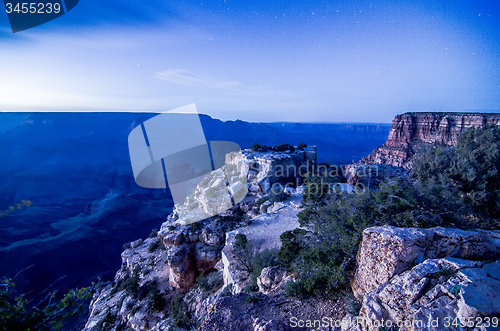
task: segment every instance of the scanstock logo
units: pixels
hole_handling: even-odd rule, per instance
[[[187,224],[202,220],[218,214],[227,210],[244,199],[248,192],[246,172],[241,170],[241,163],[231,162],[240,151],[240,146],[234,142],[224,141],[207,141],[194,103],[158,115],[146,121],[132,130],[128,138],[129,151],[133,173],[136,183],[142,187],[154,189],[160,188],[164,189],[168,187],[172,195],[179,224]]]
[[[13,33],[29,29],[53,20],[63,15],[73,9],[78,4],[79,0],[53,0],[49,1],[9,0],[3,0]]]

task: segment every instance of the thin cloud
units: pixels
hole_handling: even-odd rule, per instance
[[[170,82],[181,85],[188,86],[203,87],[221,89],[231,90],[236,91],[242,91],[241,85],[237,82],[224,79],[220,77],[209,75],[195,73],[184,70],[177,69],[160,72],[156,72],[154,78]]]

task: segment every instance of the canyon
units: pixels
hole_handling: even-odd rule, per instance
[[[393,120],[387,141],[381,146],[377,148],[370,154],[362,158],[360,163],[369,164],[384,164],[392,166],[407,168],[411,168],[414,158],[420,153],[424,152],[426,147],[433,146],[449,146],[456,145],[458,136],[467,129],[473,127],[481,127],[489,123],[497,124],[500,123],[500,115],[493,113],[464,113],[417,112],[398,115]]]
[[[356,259],[356,266],[350,282],[350,288],[362,307],[356,315],[347,308],[350,304],[346,297],[332,295],[297,299],[284,294],[286,285],[296,279],[280,266],[264,268],[257,279],[258,293],[250,294],[245,290],[252,284],[247,274],[237,267],[239,262],[234,250],[237,235],[242,234],[261,251],[280,248],[279,233],[299,227],[297,215],[302,209],[302,186],[287,188],[284,201],[258,201],[269,196],[272,185],[281,181],[300,180],[289,176],[275,176],[277,167],[290,165],[296,167],[317,160],[312,147],[308,153],[272,152],[262,153],[245,150],[241,153],[227,156],[226,161],[235,166],[247,179],[249,196],[231,209],[201,222],[185,224],[174,209],[155,236],[135,241],[122,253],[122,268],[115,274],[115,279],[94,296],[90,306],[90,316],[83,331],[112,330],[175,330],[180,326],[170,311],[180,304],[198,326],[198,330],[247,330],[251,331],[298,330],[349,331],[379,330],[381,320],[385,327],[396,325],[398,330],[461,330],[460,321],[484,321],[500,314],[500,231],[438,227],[425,229],[384,226],[371,227],[364,230]],[[347,192],[360,183],[370,187],[387,178],[406,176],[415,157],[428,146],[451,146],[456,144],[459,134],[468,128],[499,122],[500,114],[407,113],[395,117],[387,142],[360,162],[346,166],[343,180]],[[166,301],[164,309],[154,309],[155,304],[146,292],[154,288]],[[313,322],[311,327],[295,327],[298,319]],[[196,202],[202,204],[207,198],[198,194]],[[459,320],[458,325],[452,320],[445,320],[451,316]],[[325,315],[331,323],[323,323]],[[477,330],[488,330],[483,325]],[[133,282],[135,291],[129,290]],[[440,320],[437,326],[431,323]]]

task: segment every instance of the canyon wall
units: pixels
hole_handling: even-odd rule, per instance
[[[499,124],[500,120],[500,114],[496,113],[462,113],[415,112],[398,115],[394,118],[388,139],[383,145],[376,149],[369,155],[363,158],[360,162],[366,164],[375,163],[407,168],[411,168],[415,156],[428,145],[440,145],[449,146],[456,145],[460,134],[471,127],[481,127],[489,123]]]

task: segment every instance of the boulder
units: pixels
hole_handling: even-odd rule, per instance
[[[427,259],[454,257],[471,260],[500,259],[500,231],[472,230],[463,230],[452,228],[435,228],[431,229],[399,228],[388,226],[368,228],[364,230],[362,241],[357,256],[357,266],[352,285],[353,291],[358,300],[395,276],[409,269],[411,265],[420,263]]]
[[[260,293],[268,294],[279,289],[287,277],[286,271],[284,267],[280,266],[273,267],[267,267],[261,270],[261,274],[257,279],[257,283]]]
[[[347,328],[349,330],[379,330],[380,320],[396,325],[399,330],[463,330],[460,326],[453,325],[453,321],[475,321],[500,314],[500,245],[500,231],[464,230],[449,228],[434,228],[430,229],[400,228],[385,226],[369,228],[363,232],[363,237],[357,257],[357,266],[352,285],[353,293],[363,302],[360,314],[354,326]],[[479,326],[478,330],[485,330]]]

